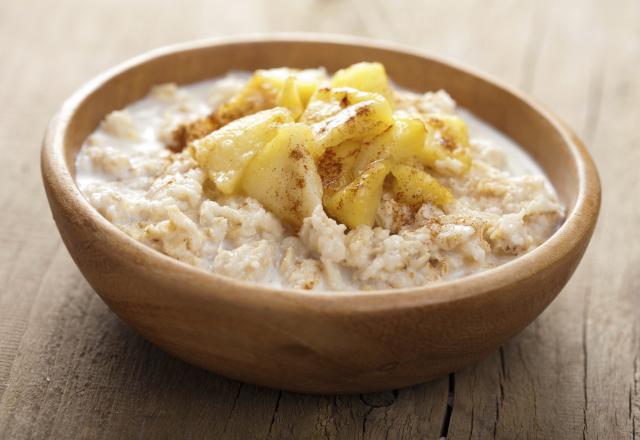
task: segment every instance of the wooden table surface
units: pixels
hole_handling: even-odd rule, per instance
[[[430,438],[532,438],[551,439],[640,438],[640,237],[635,228],[640,222],[640,8],[638,0],[490,1],[485,0],[392,2],[358,0],[186,1],[140,0],[99,2],[75,0],[43,1],[0,1],[0,146],[1,152],[0,229],[0,438],[234,438]],[[109,311],[80,275],[61,242],[46,203],[39,173],[39,145],[45,125],[65,97],[93,75],[136,54],[161,45],[209,36],[287,30],[346,33],[393,40],[474,66],[528,92],[557,113],[579,133],[595,157],[603,180],[604,200],[599,225],[585,257],[572,280],[550,307],[526,330],[478,364],[428,384],[373,395],[317,397],[270,390],[232,381],[190,366],[145,342]]]

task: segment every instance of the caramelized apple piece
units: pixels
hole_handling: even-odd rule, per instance
[[[296,77],[291,76],[284,82],[283,86],[278,95],[277,101],[277,105],[288,109],[294,119],[298,119],[304,110],[304,106],[299,92]]]
[[[360,62],[338,71],[332,76],[331,87],[348,87],[367,92],[377,93],[385,97],[390,104],[393,105],[394,99],[392,90],[389,84],[386,72],[384,67],[381,63],[373,62]]]
[[[427,133],[423,122],[419,119],[404,117],[399,117],[394,115],[394,123],[392,127],[378,136],[368,144],[363,144],[354,165],[355,172],[360,172],[377,160],[390,159],[395,163],[411,163],[416,162],[424,146]]]
[[[354,164],[359,153],[361,146],[359,142],[347,141],[339,145],[327,149],[318,162],[318,170],[321,177],[324,188],[335,191],[345,186],[353,180],[354,176]]]
[[[343,188],[337,191],[326,191],[323,198],[324,206],[330,216],[352,229],[362,224],[372,226],[380,203],[385,179],[389,172],[389,164],[385,161],[379,161],[374,163],[351,182]]]
[[[320,88],[315,92],[300,119],[304,123],[311,124],[315,139],[317,151],[311,152],[315,159],[319,158],[327,148],[335,146],[349,140],[356,141],[368,141],[384,131],[393,124],[392,112],[388,102],[383,96],[375,93],[362,92],[351,88]]]
[[[304,218],[310,216],[315,208],[322,203],[322,183],[314,162],[307,149],[313,142],[313,138],[310,128],[303,124],[285,124],[279,126],[275,137],[263,148],[254,157],[247,166],[242,181],[242,187],[245,193],[262,203],[265,207],[282,220],[298,228],[302,225]]]
[[[439,206],[443,206],[453,201],[453,197],[449,190],[438,182],[435,178],[418,168],[407,165],[400,164],[395,166],[391,169],[391,173],[394,177],[391,189],[395,199],[400,202],[411,206],[418,207],[427,202],[433,203]]]
[[[427,139],[419,156],[422,163],[428,166],[434,166],[437,160],[454,159],[458,160],[462,164],[461,171],[463,173],[467,172],[471,166],[471,158],[468,152],[469,141],[467,127],[465,123],[460,117],[442,114],[429,116],[426,121],[428,132]]]
[[[192,143],[192,152],[200,167],[206,171],[218,190],[225,194],[232,194],[238,191],[242,176],[249,161],[270,141],[275,137],[279,124],[293,122],[290,112],[286,109],[277,107],[269,110],[265,110],[232,122],[206,136]]]

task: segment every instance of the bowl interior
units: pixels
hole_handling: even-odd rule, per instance
[[[133,60],[128,67],[116,68],[116,74],[105,73],[102,87],[95,88],[80,104],[69,123],[65,139],[65,158],[70,171],[75,175],[75,157],[84,140],[97,126],[106,114],[145,96],[153,85],[165,82],[188,83],[203,80],[224,74],[231,70],[250,70],[283,66],[304,68],[323,66],[332,71],[360,61],[378,61],[384,64],[390,76],[398,85],[419,92],[446,90],[459,104],[512,138],[524,148],[544,170],[556,189],[560,198],[570,213],[575,204],[579,191],[579,184],[577,164],[561,133],[545,115],[543,110],[518,94],[468,70],[434,59],[390,49],[335,42],[301,41],[250,41],[197,47],[175,52],[169,51],[143,56],[147,61]]]

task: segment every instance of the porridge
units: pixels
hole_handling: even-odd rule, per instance
[[[323,69],[294,70],[285,68],[231,73],[223,77],[185,86],[166,84],[154,86],[147,97],[108,115],[83,144],[76,163],[78,186],[87,199],[103,216],[129,236],[173,258],[214,273],[248,281],[302,289],[333,290],[359,289],[364,290],[418,286],[485,270],[514,259],[541,244],[560,226],[565,211],[541,170],[515,143],[457,106],[445,91],[414,93],[393,87],[379,63],[359,63],[329,76]]]

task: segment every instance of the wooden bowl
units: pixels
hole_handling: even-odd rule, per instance
[[[42,174],[51,209],[64,243],[87,281],[114,311],[145,338],[186,361],[239,380],[289,390],[318,393],[367,392],[412,385],[451,372],[483,357],[529,324],[564,287],[585,251],[597,219],[600,201],[600,187],[597,172],[585,147],[556,117],[524,95],[478,73],[426,55],[388,45],[354,38],[310,35],[291,35],[197,42],[153,51],[127,62],[90,81],[64,103],[47,130],[42,151]],[[397,84],[418,91],[446,89],[458,103],[519,142],[548,174],[568,212],[562,227],[539,248],[505,265],[464,278],[416,288],[365,292],[311,292],[257,285],[215,275],[177,261],[133,240],[103,218],[85,199],[74,182],[74,159],[84,139],[93,131],[106,114],[144,96],[154,84],[165,82],[189,83],[224,74],[231,69],[251,70],[281,66],[304,67],[324,66],[331,71],[362,60],[382,61]]]

